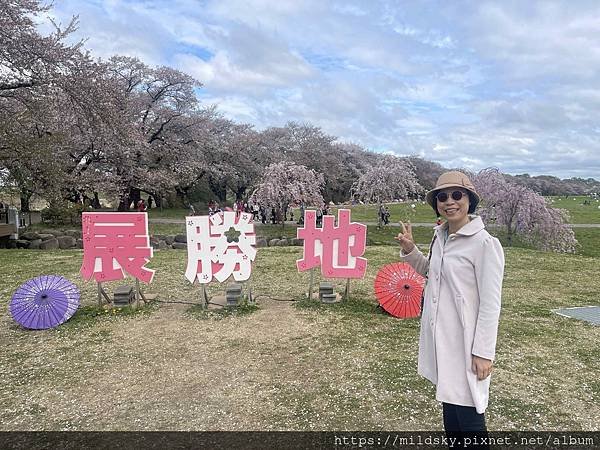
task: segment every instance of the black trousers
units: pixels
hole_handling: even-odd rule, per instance
[[[469,444],[466,448],[481,449],[490,449],[485,441],[488,436],[486,427],[484,414],[479,414],[474,407],[470,407],[446,403],[442,403],[443,407],[443,417],[445,433],[448,438],[454,438],[459,439],[461,443],[465,438],[469,438],[467,442]],[[460,448],[465,448],[461,444]]]

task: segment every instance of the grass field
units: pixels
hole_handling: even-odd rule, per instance
[[[585,196],[572,196],[567,198],[563,197],[546,197],[550,201],[551,206],[567,210],[571,218],[571,223],[579,224],[581,223],[596,224],[600,223],[600,201],[592,200]],[[415,223],[434,223],[436,219],[433,211],[429,205],[415,201],[416,202],[395,203],[391,202],[386,204],[390,210],[390,221],[396,223],[400,220],[404,221],[409,220]],[[350,208],[352,220],[360,222],[377,222],[377,205],[362,205],[342,206],[346,208]],[[189,212],[185,209],[168,209],[162,210],[154,208],[149,211],[149,218],[166,218],[183,219]],[[296,219],[298,218],[299,210],[294,207],[294,214]],[[584,204],[585,200],[591,201],[589,205]],[[334,207],[331,212],[336,212],[338,208]],[[202,214],[208,211],[197,211]],[[414,203],[415,208],[411,207]]]
[[[551,202],[551,206],[568,210],[571,217],[570,222],[576,224],[584,223],[589,224],[596,224],[600,223],[600,200],[593,200],[587,197],[581,196],[570,196],[566,198],[561,196],[559,197],[548,197]],[[583,204],[587,200],[589,204]]]
[[[378,267],[397,260],[397,249],[391,246],[369,246],[366,253],[369,263],[366,279],[351,282],[351,300],[335,305],[323,305],[303,299],[309,275],[296,273],[294,262],[302,253],[298,247],[260,248],[252,283],[259,307],[240,315],[206,316],[187,304],[157,303],[142,310],[113,312],[96,307],[96,286],[80,280],[81,251],[44,252],[0,250],[0,300],[4,312],[0,320],[0,430],[216,430],[417,429],[441,429],[441,418],[433,387],[415,373],[419,322],[415,319],[399,320],[381,313],[376,307],[372,286]],[[600,430],[600,385],[596,375],[600,370],[600,328],[553,314],[551,308],[596,304],[600,281],[597,276],[598,258],[553,254],[515,248],[506,250],[506,269],[496,367],[487,418],[490,429]],[[68,323],[54,330],[26,332],[11,321],[5,308],[12,293],[25,279],[51,271],[69,277],[81,287],[84,306]],[[149,266],[158,270],[151,290],[163,301],[197,301],[200,289],[184,280],[185,251],[158,251]]]

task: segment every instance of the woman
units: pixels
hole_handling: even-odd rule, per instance
[[[442,402],[444,426],[447,433],[479,432],[486,433],[484,412],[488,404],[490,377],[493,367],[501,302],[501,293],[504,264],[504,254],[499,241],[487,232],[480,217],[472,215],[480,199],[469,178],[461,172],[454,171],[441,174],[434,189],[427,193],[427,202],[432,206],[436,215],[444,218],[446,222],[436,227],[428,259],[414,245],[410,224],[402,224],[402,232],[396,238],[401,246],[401,258],[407,262],[418,272],[428,277],[424,295],[419,347],[418,372],[436,385],[436,399]]]

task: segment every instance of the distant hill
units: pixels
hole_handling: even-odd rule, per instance
[[[577,178],[561,179],[557,177],[548,175],[531,176],[527,174],[512,175],[504,174],[505,178],[516,183],[527,187],[539,194],[545,196],[572,195],[587,195],[591,193],[596,193],[600,194],[600,181],[590,178],[585,179],[581,178]],[[411,156],[406,158],[415,166],[417,178],[422,186],[428,190],[433,188],[439,175],[445,171],[452,170],[466,170],[459,168],[455,169],[451,168],[446,168],[437,163],[415,156]]]

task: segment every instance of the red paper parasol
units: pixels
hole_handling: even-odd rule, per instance
[[[382,308],[393,316],[401,318],[409,318],[418,316],[421,308],[421,299],[425,283],[425,278],[419,274],[407,263],[400,262],[387,265],[381,268],[376,277],[374,283],[375,293]]]

